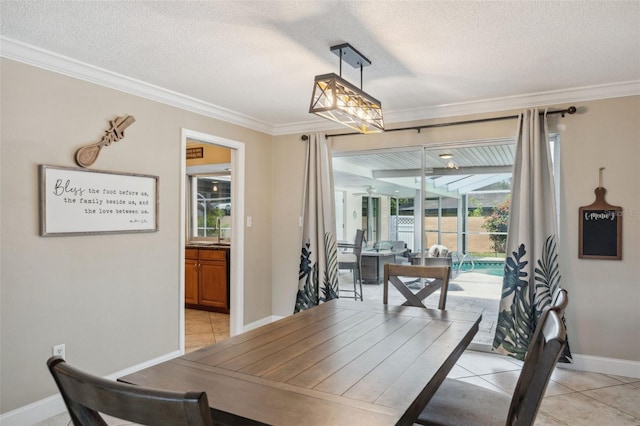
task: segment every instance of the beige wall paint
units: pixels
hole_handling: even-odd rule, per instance
[[[570,296],[568,321],[570,345],[578,353],[639,361],[640,357],[640,96],[580,103],[582,114],[564,120],[568,128],[561,134],[560,251],[563,263],[561,270],[564,282]],[[617,261],[578,259],[578,207],[591,204],[595,199],[594,190],[598,185],[598,167],[605,167],[602,186],[607,190],[605,199],[611,204],[623,206],[623,260]]]
[[[273,144],[272,161],[273,179],[272,196],[273,200],[272,205],[272,249],[273,253],[272,276],[272,315],[285,316],[293,313],[296,299],[301,245],[301,229],[299,225],[299,220],[302,210],[303,179],[305,167],[306,142],[301,141],[300,135],[288,135],[275,138]]]
[[[271,240],[272,226],[271,203],[271,136],[107,88],[8,60],[2,58],[0,78],[2,93],[0,109],[1,129],[0,281],[1,291],[1,413],[8,411],[56,393],[55,386],[44,365],[54,344],[65,343],[68,361],[97,374],[106,375],[177,350],[179,346],[179,262],[181,247],[179,236],[180,195],[181,127],[246,143],[246,188],[245,213],[254,217],[252,228],[245,231],[245,325],[271,314]],[[41,238],[38,234],[38,164],[73,166],[74,150],[85,144],[99,141],[112,118],[125,114],[135,115],[136,122],[126,130],[126,138],[103,149],[92,169],[159,175],[159,233]]]
[[[550,116],[550,129],[555,132],[557,123],[564,123],[567,129],[561,132],[560,254],[562,282],[569,292],[570,302],[567,314],[570,344],[575,354],[640,361],[640,171],[640,96],[579,103],[579,114],[563,118]],[[299,234],[294,225],[294,214],[283,205],[283,199],[299,200],[303,190],[297,184],[302,178],[303,152],[298,138],[276,137],[273,168],[275,182],[290,182],[284,187],[274,186],[274,213],[274,225],[277,221],[279,256],[274,257],[273,270],[274,289],[273,304],[274,315],[284,315],[292,310],[297,278],[291,272],[291,265],[296,265],[299,257]],[[584,260],[577,257],[578,227],[577,221],[578,207],[593,203],[599,167],[606,167],[604,182],[608,201],[625,209],[623,236],[623,261]],[[516,120],[494,122],[411,131],[332,138],[334,152],[401,147],[496,138],[513,137],[516,129]],[[481,118],[487,116],[512,115],[520,111],[506,111],[484,115],[388,125],[389,128],[421,124]],[[275,279],[287,277],[286,284]]]

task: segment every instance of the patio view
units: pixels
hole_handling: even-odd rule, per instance
[[[486,347],[492,345],[501,293],[513,158],[513,140],[483,141],[405,150],[382,150],[370,152],[334,153],[334,174],[336,198],[337,240],[352,242],[357,229],[363,229],[365,238],[363,262],[367,262],[366,251],[393,252],[393,256],[385,256],[383,262],[421,264],[421,258],[430,256],[429,249],[435,246],[440,248],[440,256],[450,258],[452,272],[446,306],[448,310],[482,313],[483,317],[479,331],[473,342]],[[382,300],[382,276],[363,265],[363,300]],[[347,270],[340,270],[340,289],[353,288],[353,274]],[[401,303],[405,299],[391,287],[389,294],[390,303]],[[428,307],[437,307],[439,291],[425,299]]]

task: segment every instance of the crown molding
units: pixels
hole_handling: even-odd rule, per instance
[[[75,78],[131,94],[230,123],[269,134],[273,133],[273,126],[261,121],[216,105],[129,77],[64,56],[12,39],[0,36],[0,56]]]
[[[489,99],[464,103],[448,104],[430,107],[407,110],[395,111],[385,114],[385,121],[389,123],[397,123],[411,121],[468,115],[517,109],[575,103],[585,101],[640,95],[640,80],[594,86],[590,86],[543,92]]]
[[[478,101],[441,105],[416,109],[392,111],[385,112],[385,124],[408,122],[423,120],[470,115],[552,105],[573,104],[579,102],[640,95],[640,80],[551,91],[482,100]],[[280,135],[318,131],[339,130],[345,130],[340,126],[330,126],[331,122],[324,123],[313,121],[309,121],[278,126],[274,126],[274,135]]]
[[[0,56],[72,77],[128,93],[226,122],[275,136],[322,131],[342,130],[343,127],[324,120],[315,120],[277,125],[273,125],[225,108],[120,74],[116,73],[12,39],[0,36]],[[448,117],[452,117],[533,107],[573,103],[603,99],[640,95],[640,80],[608,84],[574,88],[489,99],[406,110],[389,111],[385,113],[385,122],[389,124]]]

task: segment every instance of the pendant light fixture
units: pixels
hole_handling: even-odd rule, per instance
[[[316,76],[311,101],[309,112],[339,123],[362,133],[378,133],[384,131],[384,126],[381,102],[362,90],[362,71],[365,66],[371,65],[370,61],[349,44],[344,44],[333,46],[329,49],[340,58],[340,76],[333,73]],[[355,68],[360,68],[361,84],[360,89],[348,82],[342,78],[342,59]]]

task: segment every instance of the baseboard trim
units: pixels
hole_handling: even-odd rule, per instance
[[[640,378],[640,361],[636,361],[621,359],[593,356],[572,353],[573,363],[558,363],[557,367],[580,371],[627,377],[632,378]],[[467,349],[473,351],[494,353],[489,345],[471,343]]]
[[[7,412],[0,415],[0,425],[5,426],[22,426],[35,424],[62,413],[67,410],[60,395],[56,394]],[[178,350],[136,365],[106,376],[106,378],[113,380],[140,370],[174,358],[183,354]],[[243,332],[251,330],[283,318],[282,316],[272,315],[246,325],[243,328]]]
[[[5,426],[18,426],[33,425],[49,418],[65,412],[66,408],[60,394],[56,394],[26,405],[0,415],[0,425]],[[183,354],[178,350],[122,370],[106,376],[106,378],[113,380],[140,370],[174,358]]]
[[[58,394],[37,401],[0,415],[0,424],[3,426],[18,426],[33,425],[51,417],[55,416],[64,412],[66,408],[61,396]]]
[[[599,373],[640,379],[640,361],[635,361],[602,357],[577,354],[573,354],[573,363],[569,364],[563,363],[558,363],[558,367],[575,370]]]
[[[259,320],[246,325],[243,328],[243,332],[249,331],[259,327],[276,321],[284,317],[282,316],[272,315],[263,318]]]

